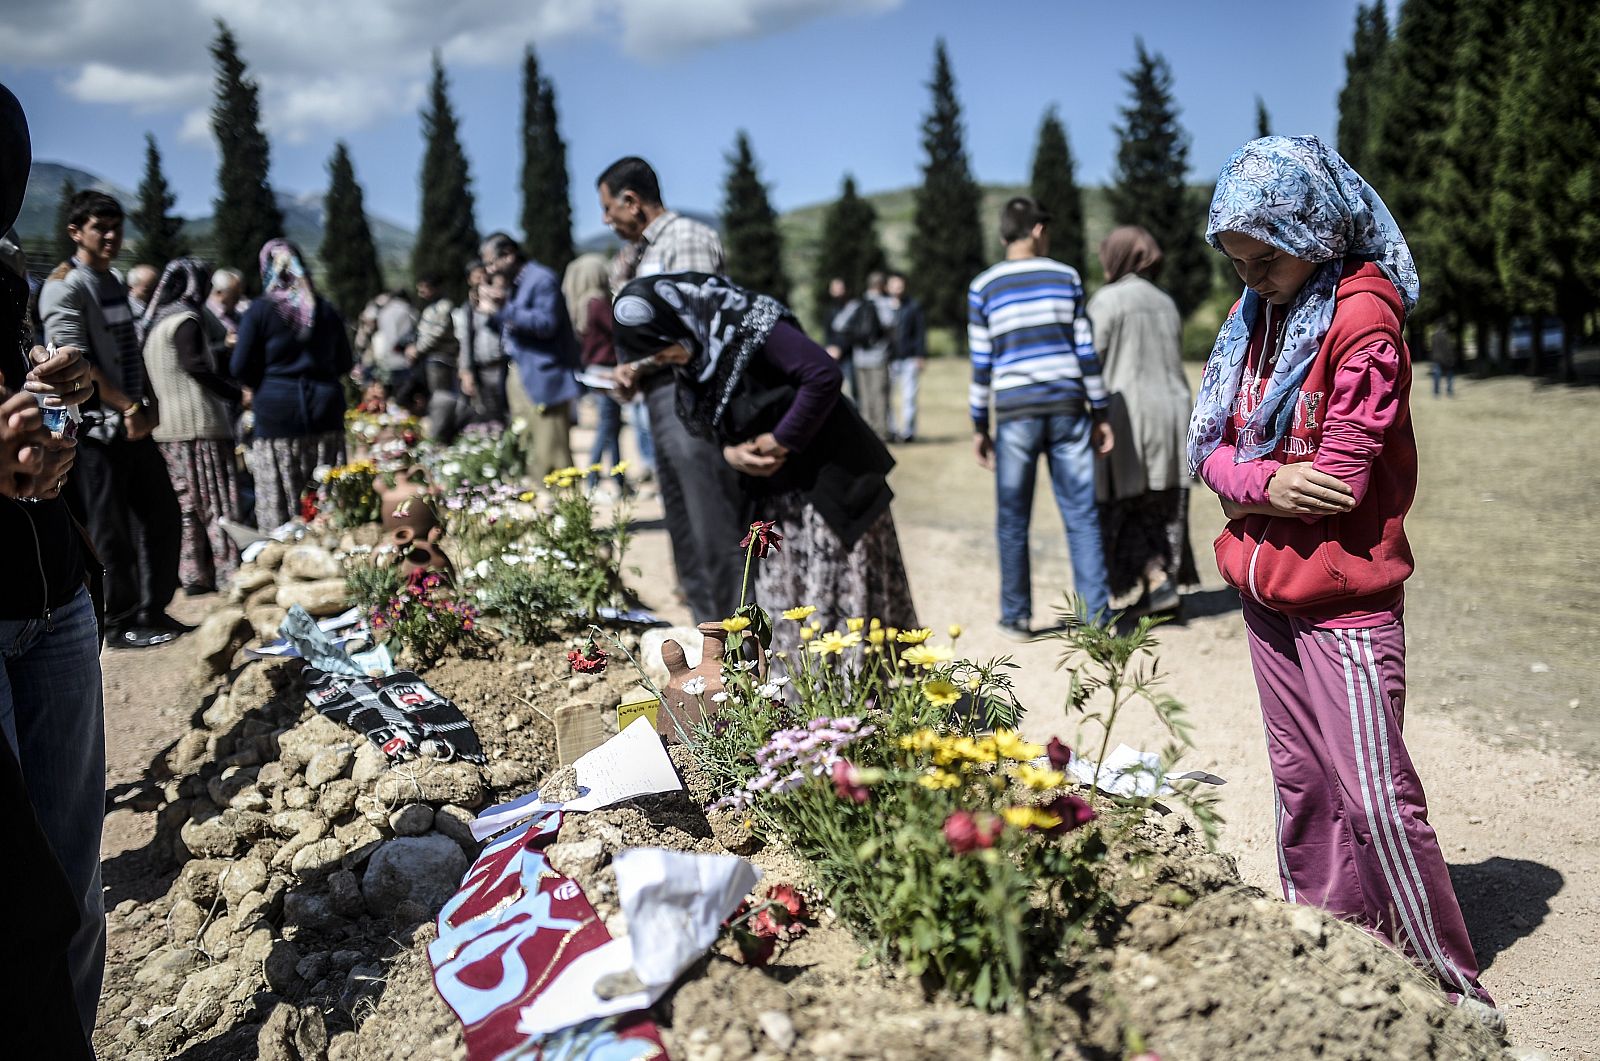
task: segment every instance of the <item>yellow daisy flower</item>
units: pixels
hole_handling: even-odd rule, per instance
[[[959,775],[946,771],[937,769],[918,777],[918,784],[932,790],[945,790],[959,786],[961,782]]]
[[[823,656],[841,654],[846,650],[859,644],[861,640],[860,633],[841,633],[837,631],[829,631],[809,645],[809,651]]]
[[[932,635],[932,630],[927,628],[904,630],[898,632],[897,639],[900,643],[910,645],[920,645],[926,642]]]
[[[1028,762],[1041,756],[1046,752],[1043,746],[1024,740],[1012,730],[997,730],[991,737],[999,754],[1005,758],[1020,762]]]
[[[963,629],[959,624],[951,624],[948,629],[948,634],[953,641],[958,639],[962,635]]]
[[[786,609],[782,613],[782,617],[787,620],[794,621],[802,621],[810,617],[816,610],[815,606],[806,605]]]
[[[747,629],[751,624],[751,620],[745,616],[736,616],[721,621],[721,627],[726,631],[732,633],[736,633]]]
[[[948,647],[921,644],[911,646],[901,654],[901,661],[910,666],[933,667],[940,663],[947,662],[953,658],[953,653]]]
[[[939,707],[947,707],[952,705],[960,699],[961,693],[956,685],[944,679],[935,679],[922,684],[922,692],[925,698],[933,705]]]
[[[1061,824],[1061,818],[1035,807],[1010,807],[1002,810],[1002,815],[1008,824],[1020,829],[1034,828],[1043,829],[1053,829]]]
[[[850,618],[846,621],[849,632],[859,632],[865,625],[865,620],[862,618]]]
[[[1018,765],[1012,776],[1024,786],[1035,791],[1046,791],[1061,786],[1065,780],[1065,774],[1059,771],[1037,767],[1030,763],[1023,763]]]

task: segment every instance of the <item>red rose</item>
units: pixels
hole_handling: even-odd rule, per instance
[[[1048,830],[1052,834],[1060,834],[1072,831],[1096,819],[1098,814],[1087,801],[1074,794],[1059,795],[1042,809],[1061,819],[1061,824]]]
[[[977,820],[970,812],[963,810],[956,810],[949,815],[943,827],[943,833],[953,853],[957,855],[964,855],[985,845],[980,842],[980,831]]]
[[[1058,738],[1052,737],[1047,744],[1047,757],[1052,767],[1057,770],[1065,770],[1070,762],[1072,753],[1070,748]]]
[[[739,543],[740,549],[750,549],[753,540],[755,544],[755,554],[758,559],[764,559],[771,551],[779,551],[784,536],[776,530],[776,521],[756,521],[751,524],[748,534]]]

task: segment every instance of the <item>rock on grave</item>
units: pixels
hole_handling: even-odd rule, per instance
[[[391,770],[379,778],[374,794],[386,806],[397,806],[409,802],[448,803],[470,808],[478,807],[483,802],[484,784],[481,769],[473,764],[464,762],[443,763],[420,760],[406,764],[403,769]]]
[[[298,603],[312,617],[324,617],[336,615],[348,609],[349,599],[345,581],[341,577],[310,582],[280,584],[276,599],[279,608],[286,609]]]
[[[257,563],[250,563],[242,566],[235,575],[230,590],[230,598],[236,601],[242,601],[263,587],[276,583],[276,572]]]
[[[212,613],[192,635],[190,642],[202,664],[213,676],[225,673],[238,650],[247,642],[253,630],[242,607],[224,606]]]
[[[272,1011],[257,1033],[258,1061],[327,1061],[329,1039],[324,1018],[316,1006],[297,1007],[281,1002]]]
[[[469,863],[460,846],[448,837],[436,833],[418,837],[401,837],[385,843],[371,858],[362,882],[362,888],[369,911],[380,916],[392,910],[397,903],[409,900],[423,907],[429,914],[436,913],[458,888]]]
[[[330,552],[315,545],[299,544],[288,550],[282,562],[280,576],[306,582],[322,580],[342,579],[344,574],[341,564]]]
[[[278,736],[279,759],[291,769],[298,770],[310,763],[319,752],[350,742],[353,732],[321,714],[314,714]]]
[[[241,979],[241,970],[231,963],[221,963],[192,974],[184,983],[175,1000],[177,1020],[182,1027],[191,1032],[199,1032],[209,1029],[222,1017],[224,1000]]]
[[[320,751],[314,754],[308,763],[305,773],[306,784],[312,788],[320,788],[332,781],[342,778],[351,767],[355,753],[352,744],[344,743]]]
[[[435,817],[434,811],[429,805],[413,803],[402,807],[389,816],[390,829],[398,836],[420,836],[428,832],[433,828]]]

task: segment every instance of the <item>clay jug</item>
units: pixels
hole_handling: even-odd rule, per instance
[[[438,526],[438,521],[428,497],[424,473],[420,467],[414,466],[397,476],[393,487],[385,488],[380,483],[376,484],[381,501],[381,518],[383,529],[392,532],[403,527],[411,529],[420,538]]]
[[[443,533],[442,528],[435,526],[424,535],[419,534],[407,526],[396,529],[390,537],[388,544],[402,579],[409,579],[416,570],[430,570],[439,573],[447,584],[454,584],[454,571],[452,562],[440,547],[438,543]]]
[[[719,622],[700,623],[698,628],[703,636],[703,651],[699,666],[689,668],[682,645],[670,639],[662,643],[662,660],[670,675],[663,691],[663,708],[657,715],[658,733],[670,744],[680,741],[679,729],[688,735],[704,718],[712,696],[725,688],[722,671],[728,633]],[[753,638],[745,638],[756,647],[758,675],[765,676],[766,658],[759,642]],[[696,679],[703,680],[704,688],[695,693],[686,692],[685,685]]]

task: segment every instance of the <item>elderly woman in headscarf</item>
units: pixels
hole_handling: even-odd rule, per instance
[[[782,543],[756,563],[754,599],[771,612],[809,604],[817,610],[811,621],[829,629],[855,618],[877,618],[884,627],[915,628],[916,618],[892,516],[887,475],[895,462],[882,442],[841,395],[839,364],[804,334],[786,307],[771,297],[746,290],[719,276],[680,272],[636,279],[624,286],[613,306],[619,382],[625,397],[644,373],[670,370],[676,379],[678,415],[693,435],[714,441],[739,477],[746,505],[746,521],[774,524]],[[775,647],[792,652],[799,648],[798,626],[782,622],[775,635]]]
[[[1407,243],[1377,193],[1338,154],[1315,137],[1270,137],[1248,142],[1224,164],[1211,205],[1206,238],[1231,261],[1247,288],[1223,325],[1204,372],[1188,443],[1189,463],[1220,496],[1229,522],[1215,544],[1223,578],[1239,589],[1275,785],[1279,872],[1286,899],[1322,907],[1391,941],[1436,977],[1448,996],[1487,1024],[1504,1023],[1478,979],[1478,966],[1401,729],[1405,704],[1404,583],[1414,567],[1403,524],[1416,489],[1417,454],[1408,406],[1413,374],[1402,328],[1419,295],[1418,279]]]
[[[189,595],[215,591],[230,577],[238,562],[237,546],[218,523],[219,519],[238,520],[239,509],[235,470],[231,405],[241,397],[240,386],[219,369],[213,350],[216,336],[207,334],[206,305],[211,280],[207,263],[195,258],[181,258],[168,264],[157,283],[139,327],[144,337],[143,356],[152,387],[162,398],[162,419],[152,433],[164,457],[182,514],[179,581]]]
[[[257,527],[268,531],[297,515],[300,499],[318,465],[343,464],[345,399],[342,380],[352,366],[352,352],[343,320],[330,304],[317,295],[301,253],[293,243],[281,238],[269,241],[259,253],[263,295],[253,301],[241,321],[230,364],[232,375],[252,392],[253,432],[246,459],[255,482]]]
[[[1140,591],[1132,606],[1144,613],[1173,612],[1181,606],[1177,586],[1198,581],[1187,536],[1188,477],[1184,463],[1184,438],[1192,404],[1181,360],[1181,319],[1173,299],[1153,283],[1162,263],[1162,250],[1148,231],[1138,226],[1122,226],[1109,233],[1098,249],[1106,283],[1088,301],[1087,310],[1103,365],[1103,379],[1112,396],[1109,416],[1119,445],[1097,463],[1097,486],[1110,593],[1123,598]]]
[[[579,256],[567,266],[561,289],[580,347],[580,361],[587,374],[595,376],[610,376],[617,363],[613,341],[613,321],[608,279],[608,260],[604,255],[592,253]],[[614,467],[622,462],[621,448],[622,406],[606,388],[591,388],[598,415],[598,428],[588,459],[590,466],[600,465],[609,455],[609,466]],[[591,473],[588,480],[592,488],[598,481],[598,473]]]

